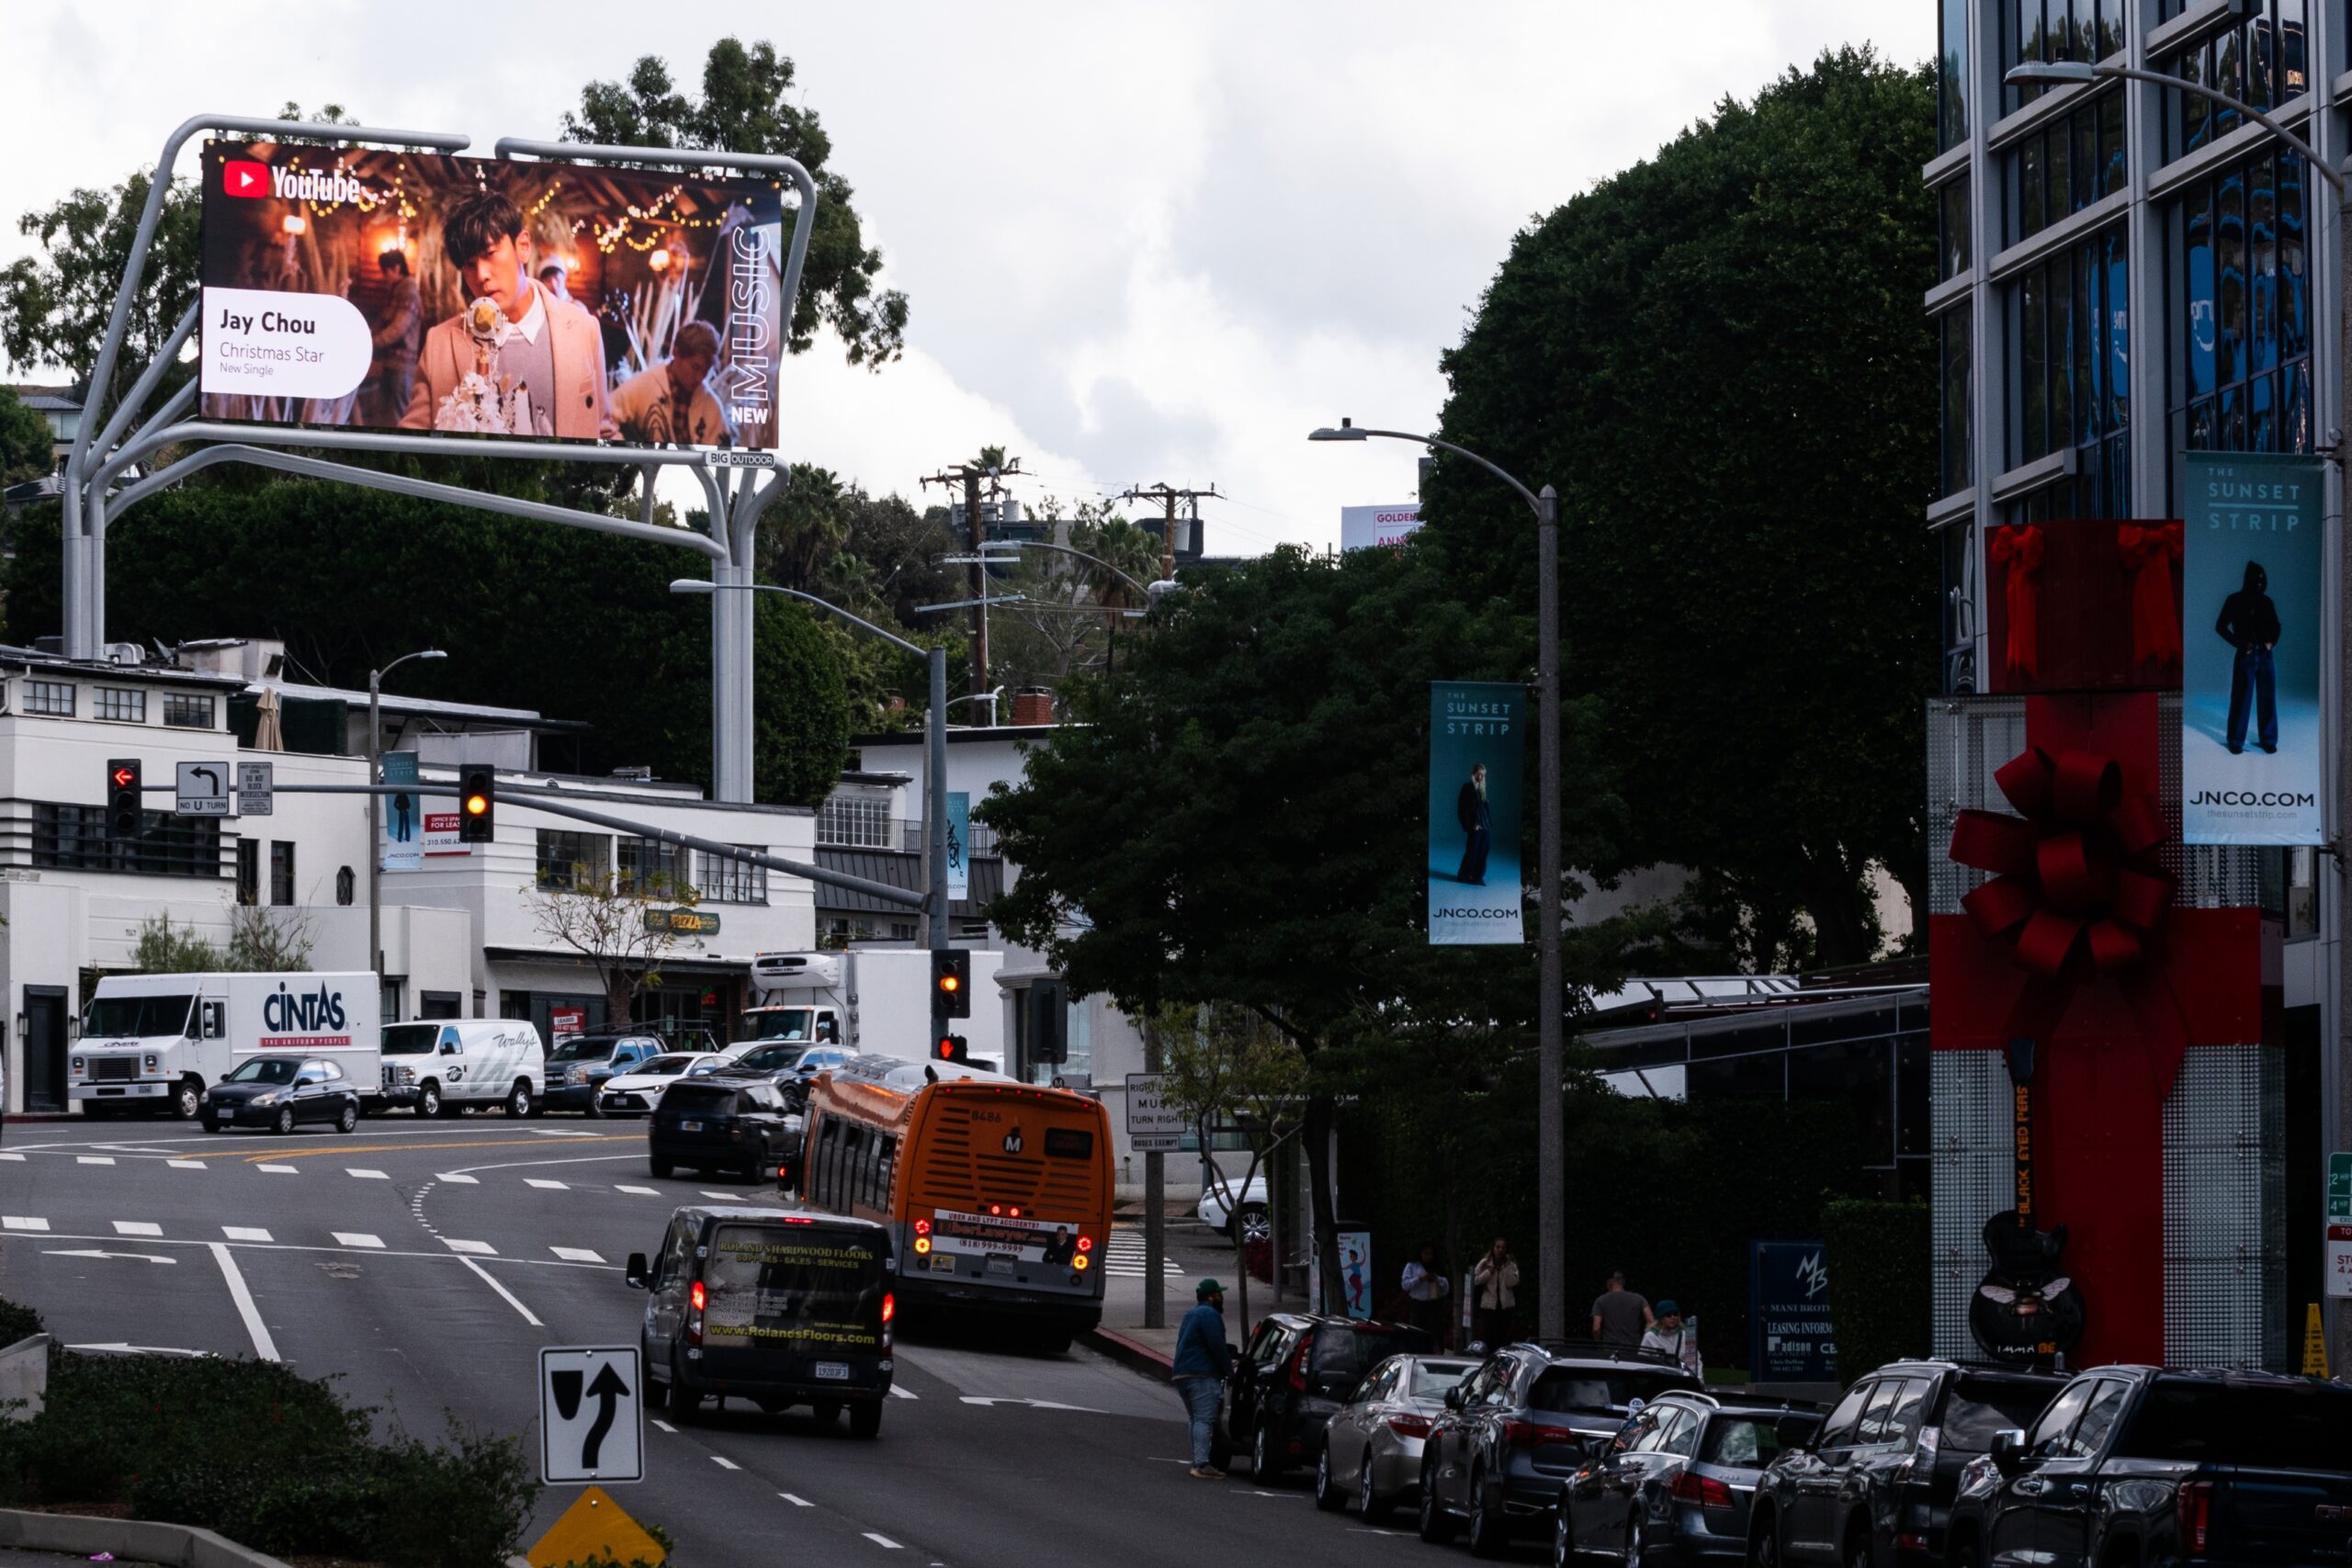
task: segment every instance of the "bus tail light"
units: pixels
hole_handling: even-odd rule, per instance
[[[926,1236],[931,1234],[933,1227],[933,1222],[927,1218],[919,1218],[914,1221],[913,1228],[917,1236]]]
[[[1016,1219],[1022,1217],[1022,1208],[1018,1205],[1012,1205],[1009,1210],[1009,1216]]]
[[[933,1250],[933,1245],[930,1239],[925,1236],[918,1235],[913,1244],[913,1249],[918,1256],[928,1255]]]
[[[1077,1249],[1080,1254],[1089,1253],[1093,1249],[1094,1242],[1091,1236],[1081,1235],[1077,1240]]]
[[[1079,1270],[1085,1270],[1091,1266],[1091,1258],[1081,1252],[1071,1259],[1073,1268]]]

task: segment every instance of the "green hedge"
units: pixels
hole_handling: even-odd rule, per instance
[[[201,1526],[272,1554],[354,1556],[400,1568],[493,1568],[514,1551],[538,1489],[517,1441],[453,1431],[438,1448],[402,1435],[373,1437],[371,1410],[345,1406],[326,1382],[300,1377],[277,1363],[203,1358],[82,1355],[53,1352],[44,1411],[29,1422],[0,1424],[0,1506],[121,1503],[139,1517]]]
[[[1929,1353],[1932,1337],[1930,1208],[1927,1203],[1841,1200],[1823,1204],[1822,1224],[1838,1378],[1848,1384],[1886,1362]]]
[[[39,1314],[31,1308],[11,1302],[0,1299],[0,1348],[17,1343],[25,1338],[46,1332],[46,1326]]]

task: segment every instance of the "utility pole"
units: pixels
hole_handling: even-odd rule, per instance
[[[1170,486],[1161,482],[1149,486],[1134,486],[1115,499],[1124,501],[1159,500],[1164,506],[1161,576],[1162,581],[1173,580],[1177,511],[1177,502],[1181,500],[1192,503],[1193,519],[1197,522],[1197,502],[1204,498],[1224,499],[1214,484],[1206,490]]]
[[[935,483],[947,488],[961,486],[967,517],[970,550],[975,558],[985,554],[987,541],[980,508],[980,484],[987,479],[992,500],[1002,498],[1001,479],[1021,474],[1018,458],[1003,459],[1001,448],[984,448],[979,460],[953,465],[935,474],[920,478],[919,484],[927,487]],[[977,558],[967,564],[967,582],[972,604],[973,660],[971,669],[971,695],[988,693],[990,670],[984,568]],[[991,704],[990,722],[997,719]]]

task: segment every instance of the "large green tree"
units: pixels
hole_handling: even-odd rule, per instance
[[[1934,346],[1918,300],[1934,281],[1934,214],[1917,171],[1934,151],[1932,82],[1860,51],[1837,51],[1695,126],[1647,160],[1576,197],[1519,235],[1460,345],[1445,355],[1444,434],[1561,493],[1567,689],[1600,699],[1599,731],[1634,810],[1623,855],[1694,869],[1700,898],[1754,964],[1863,961],[1881,943],[1866,880],[1873,864],[1889,868],[1925,908],[1921,699],[1937,688],[1932,563],[1920,510],[1935,486]],[[1427,490],[1425,540],[1453,594],[1532,605],[1532,529],[1525,506],[1467,465],[1441,463]]]
[[[54,439],[47,421],[39,413],[27,407],[13,388],[0,384],[0,488],[45,476],[55,469]]]

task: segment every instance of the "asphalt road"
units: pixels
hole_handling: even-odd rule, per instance
[[[426,1436],[450,1421],[521,1438],[537,1456],[537,1351],[542,1345],[633,1344],[644,1297],[622,1284],[620,1266],[630,1250],[651,1251],[673,1208],[701,1198],[777,1202],[749,1184],[650,1178],[637,1128],[573,1119],[419,1121],[400,1113],[363,1122],[356,1134],[211,1134],[180,1122],[17,1124],[0,1141],[0,1294],[34,1305],[71,1346],[275,1357],[307,1375],[335,1375],[345,1397]],[[734,1405],[693,1426],[649,1425],[647,1481],[614,1489],[625,1508],[672,1531],[687,1568],[798,1561],[822,1564],[1086,1565],[1377,1564],[1445,1559],[1402,1531],[1316,1513],[1303,1483],[1269,1493],[1244,1483],[1191,1479],[1180,1408],[1171,1391],[1083,1349],[1050,1356],[900,1338],[897,1386],[878,1442],[862,1444],[797,1412],[772,1418]],[[545,1493],[526,1542],[570,1504],[572,1488]]]

